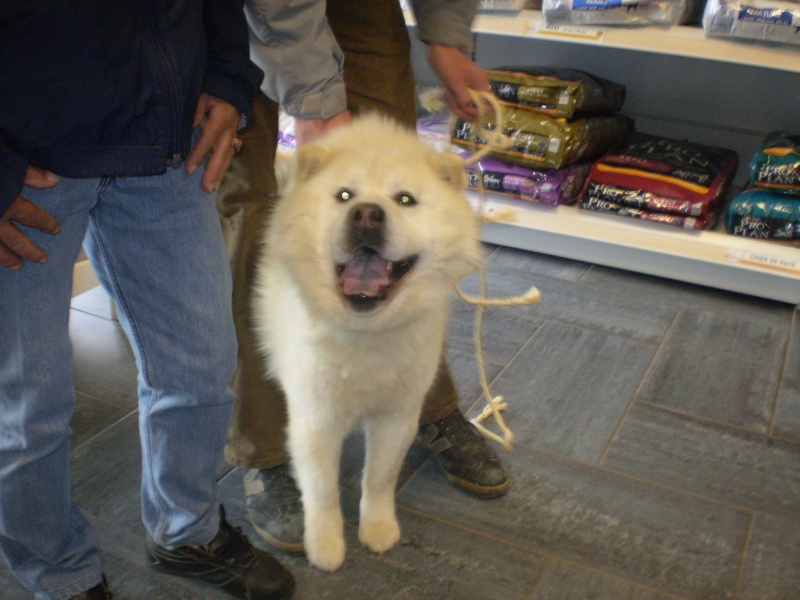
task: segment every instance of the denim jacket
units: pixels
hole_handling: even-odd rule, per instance
[[[264,75],[249,59],[247,27],[240,0],[1,0],[0,11],[0,209],[2,216],[21,190],[27,165],[37,166],[65,177],[135,176],[162,174],[170,162],[186,157],[190,150],[192,125],[199,95],[204,91],[231,103],[245,116]]]

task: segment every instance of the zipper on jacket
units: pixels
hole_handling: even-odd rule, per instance
[[[148,19],[156,49],[168,87],[168,95],[172,104],[171,124],[170,137],[167,150],[171,153],[172,159],[168,159],[168,164],[181,161],[180,145],[181,135],[181,102],[179,96],[179,87],[173,62],[167,53],[160,32],[157,12],[151,2]]]

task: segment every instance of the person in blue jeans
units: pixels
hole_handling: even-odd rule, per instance
[[[228,387],[236,363],[236,342],[231,307],[231,275],[215,202],[216,191],[239,142],[235,136],[264,75],[249,59],[246,23],[239,0],[182,1],[4,0],[0,5],[0,245],[0,551],[16,577],[40,599],[111,598],[93,531],[71,498],[69,470],[70,422],[76,404],[68,325],[73,267],[82,242],[101,282],[118,305],[120,321],[132,345],[138,366],[139,420],[142,451],[142,514],[150,563],[158,571],[207,581],[242,599],[288,598],[295,584],[290,573],[228,523],[216,499],[215,469],[222,457],[234,396]]]

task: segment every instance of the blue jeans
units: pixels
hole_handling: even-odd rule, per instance
[[[61,225],[61,233],[52,236],[24,228],[30,239],[50,255],[47,264],[28,263],[16,273],[0,266],[0,550],[18,579],[39,597],[57,600],[72,597],[100,581],[101,565],[92,530],[71,499],[69,471],[70,423],[75,404],[72,357],[68,329],[72,271],[82,242],[103,285],[117,303],[120,320],[131,343],[138,364],[139,419],[142,454],[142,516],[147,530],[159,545],[205,544],[218,532],[215,471],[221,459],[234,398],[228,387],[236,365],[236,343],[232,317],[230,269],[213,194],[204,193],[200,184],[203,169],[190,176],[180,164],[162,176],[101,179],[66,179],[50,190],[24,189],[22,194],[54,216]]]

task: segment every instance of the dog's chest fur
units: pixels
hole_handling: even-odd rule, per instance
[[[353,418],[384,409],[406,412],[402,404],[409,403],[408,410],[415,410],[433,380],[438,364],[445,331],[446,313],[433,310],[398,327],[376,331],[343,329],[335,322],[326,322],[314,317],[289,273],[278,264],[267,268],[263,292],[270,299],[268,350],[272,358],[271,369],[294,399],[308,404],[305,409],[340,412]]]

